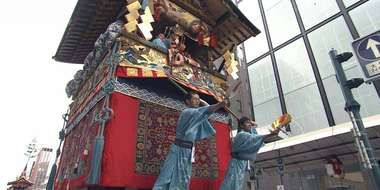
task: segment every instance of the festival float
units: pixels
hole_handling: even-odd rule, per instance
[[[245,18],[231,0],[129,0],[125,1],[113,0],[79,0],[76,6],[54,58],[58,62],[77,64],[83,64],[83,69],[79,70],[66,86],[67,97],[73,100],[65,117],[64,129],[61,133],[62,153],[59,148],[57,157],[50,176],[48,188],[61,189],[98,188],[103,187],[114,188],[151,189],[162,168],[167,153],[175,137],[175,131],[180,113],[185,107],[183,101],[184,93],[193,90],[199,92],[201,98],[211,104],[227,98],[234,92],[232,88],[238,79],[238,72],[236,50],[238,45],[252,36],[255,36],[261,32]],[[216,112],[210,117],[210,122],[216,130],[216,135],[194,143],[196,160],[193,164],[190,189],[218,189],[223,180],[230,157],[230,125],[231,115],[237,116],[227,107]]]

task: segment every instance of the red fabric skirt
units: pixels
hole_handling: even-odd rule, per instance
[[[110,96],[110,108],[114,110],[114,115],[106,124],[104,134],[105,140],[102,163],[100,182],[99,186],[118,187],[124,187],[146,189],[151,189],[163,165],[166,155],[165,151],[169,148],[175,137],[175,127],[177,123],[180,111],[140,99],[131,97],[118,92],[116,92]],[[218,189],[223,181],[230,157],[230,145],[228,124],[223,123],[216,121],[210,121],[217,131],[215,136],[207,138],[203,140],[195,142],[196,149],[203,150],[196,154],[197,159],[193,166],[192,176],[190,184],[190,189]],[[58,186],[61,190],[69,185],[69,189],[87,187],[86,181],[91,161],[92,150],[90,150],[88,163],[82,165],[86,171],[81,175],[74,178],[61,180]],[[67,142],[65,141],[64,149],[71,148],[66,146]],[[70,157],[62,155],[68,160]],[[79,156],[84,156],[78,151]],[[68,163],[66,167],[72,167]],[[163,153],[157,154],[159,150]],[[97,131],[96,126],[93,130]]]

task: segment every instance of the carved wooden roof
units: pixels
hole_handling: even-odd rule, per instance
[[[100,34],[105,32],[109,24],[118,19],[123,12],[124,7],[127,5],[127,1],[119,0],[78,0],[78,1],[65,32],[62,38],[56,53],[53,57],[54,60],[61,62],[83,64],[86,57],[93,49],[94,44]],[[211,0],[203,1],[207,8],[207,14],[191,6],[188,1],[180,0],[171,0],[213,27],[217,38],[216,48],[212,52],[214,58],[220,56],[225,50],[230,48],[230,42],[240,43],[252,36],[256,36],[260,32],[240,11],[230,0]]]
[[[7,183],[7,185],[12,185],[12,187],[13,187],[20,188],[18,187],[26,188],[35,184],[25,179],[25,177],[21,177],[20,179],[13,181]]]

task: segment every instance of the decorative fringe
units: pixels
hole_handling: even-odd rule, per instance
[[[54,181],[55,176],[57,168],[57,165],[54,163],[51,170],[49,177],[48,184],[47,182],[46,190],[51,190],[53,189]]]
[[[95,185],[99,184],[101,171],[102,155],[103,150],[104,146],[104,137],[102,136],[97,136],[94,141],[93,149],[92,154],[90,170],[86,183],[90,185]]]

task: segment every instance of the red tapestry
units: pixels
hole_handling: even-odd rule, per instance
[[[164,162],[167,151],[175,137],[175,127],[178,121],[180,111],[143,100],[131,97],[115,92],[111,98],[110,105],[114,112],[114,117],[108,122],[105,131],[105,149],[103,153],[101,182],[101,186],[122,187],[148,189],[152,188],[155,181]],[[196,143],[198,161],[193,166],[192,178],[190,185],[190,189],[218,189],[224,178],[224,174],[226,170],[230,157],[230,146],[228,125],[214,120],[213,124],[217,132],[216,136],[205,139]]]
[[[137,129],[137,137],[135,171],[136,174],[151,175],[159,175],[165,160],[167,154],[171,146],[175,139],[175,133],[178,120],[181,111],[143,100],[140,100],[139,107],[139,115]],[[219,174],[218,167],[217,148],[215,136],[210,137],[199,141],[195,141],[195,156],[196,160],[192,168],[192,178],[209,179],[218,180]],[[214,120],[209,122],[214,126]]]
[[[70,132],[66,135],[59,165],[58,173],[57,173],[55,182],[56,186],[55,188],[62,189],[66,189],[66,188],[70,180],[70,188],[77,186],[83,186],[84,182],[83,178],[87,175],[88,171],[90,151],[92,147],[92,143],[96,135],[96,131],[98,126],[97,122],[94,121],[94,118],[98,112],[99,114],[101,103],[103,101],[99,101],[81,120]],[[81,178],[81,180],[77,179]]]
[[[160,171],[168,149],[175,138],[174,134],[180,111],[116,92],[110,96],[110,106],[114,111],[114,115],[106,124],[104,132],[105,141],[102,162],[101,176],[99,186],[118,187],[124,187],[144,189],[151,189]],[[87,158],[83,161],[83,154],[86,147],[92,147],[92,143],[97,132],[98,123],[92,118],[100,111],[101,101],[94,106],[78,124],[66,137],[63,151],[58,172],[56,189],[74,189],[88,187],[86,180],[88,173],[91,160],[91,149]],[[230,157],[230,146],[228,125],[217,121],[211,121],[217,132],[215,136],[200,141],[196,141],[196,161],[193,165],[192,178],[190,184],[190,189],[205,189],[210,190],[219,188],[223,180]],[[89,143],[87,139],[91,139]]]

